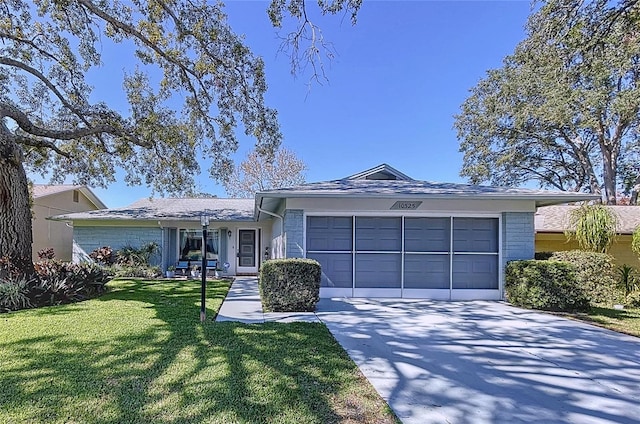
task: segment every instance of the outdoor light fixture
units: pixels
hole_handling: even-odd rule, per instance
[[[230,229],[227,234],[230,239],[232,236],[232,232]]]
[[[209,216],[205,215],[201,215],[200,220],[202,227],[202,256],[201,279],[201,305],[200,320],[203,324],[206,319],[205,299],[206,289],[207,260],[206,255],[207,230],[210,220]]]

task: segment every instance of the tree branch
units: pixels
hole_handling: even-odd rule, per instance
[[[26,64],[8,57],[0,57],[0,64],[15,67],[23,70],[34,76],[46,85],[49,89],[60,101],[63,105],[80,118],[83,116],[82,112],[69,102],[66,98],[50,80],[46,76],[36,69]]]
[[[40,127],[32,123],[26,114],[16,107],[0,101],[0,119],[8,117],[14,120],[22,130],[31,135],[52,139],[65,140],[70,140],[102,133],[114,133],[118,131],[111,126],[102,125],[86,128],[78,128],[74,130],[51,130]],[[39,147],[51,147],[43,145]],[[30,144],[35,147],[39,145]]]
[[[112,16],[106,13],[89,0],[77,0],[79,4],[80,4],[87,8],[90,12],[104,20],[106,22],[134,37],[144,44],[148,48],[155,52],[159,56],[163,58],[168,63],[170,63],[178,67],[182,72],[191,76],[197,80],[199,80],[198,76],[195,71],[186,66],[182,63],[173,59],[155,43],[151,42],[146,36],[132,26],[116,19]]]

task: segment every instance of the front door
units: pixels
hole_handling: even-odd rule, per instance
[[[238,257],[237,270],[237,274],[254,274],[258,272],[258,268],[256,236],[256,229],[242,229],[238,231],[238,248],[237,259]]]

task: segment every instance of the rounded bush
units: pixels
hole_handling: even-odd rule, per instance
[[[321,276],[321,266],[317,261],[309,259],[273,259],[263,263],[260,271],[259,288],[263,306],[267,312],[307,312],[314,311],[319,298],[319,292]]]
[[[575,268],[576,280],[582,288],[587,294],[592,305],[610,305],[623,302],[625,294],[620,288],[617,279],[617,270],[612,256],[608,254],[577,250],[569,251],[556,252],[551,256],[550,260],[567,262],[573,264]]]
[[[590,307],[588,297],[577,280],[574,266],[568,263],[553,261],[525,260],[527,261],[512,261],[507,264],[505,278],[505,287],[507,299],[512,304],[526,308],[555,311],[586,311]]]

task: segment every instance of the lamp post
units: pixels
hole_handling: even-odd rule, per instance
[[[206,295],[206,267],[207,263],[206,252],[207,230],[209,223],[209,217],[205,215],[201,215],[200,219],[202,227],[202,256],[201,279],[201,303],[200,320],[203,324],[206,319],[205,299]]]

